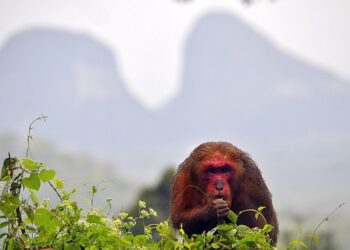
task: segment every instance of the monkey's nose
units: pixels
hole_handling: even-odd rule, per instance
[[[224,185],[222,181],[221,180],[217,180],[215,183],[215,187],[218,192],[219,190],[219,192],[223,190]]]

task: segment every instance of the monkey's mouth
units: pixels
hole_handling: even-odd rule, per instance
[[[225,200],[226,197],[221,194],[218,194],[213,196],[215,200],[216,199],[221,199]]]
[[[209,198],[214,200],[217,199],[221,199],[225,200],[226,196],[219,194],[211,194],[210,193]]]

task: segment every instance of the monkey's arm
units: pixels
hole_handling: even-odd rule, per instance
[[[215,199],[202,206],[198,206],[190,208],[184,209],[180,209],[181,213],[180,211],[173,221],[173,223],[176,228],[180,228],[182,223],[182,227],[187,234],[190,235],[197,233],[198,234],[205,230],[209,230],[217,225],[219,221],[227,216],[229,208],[225,200],[219,199]]]

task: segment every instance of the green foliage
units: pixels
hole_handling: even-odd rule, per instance
[[[167,220],[155,224],[144,223],[148,219],[157,216],[156,210],[148,207],[146,202],[139,200],[138,205],[138,215],[134,217],[121,210],[117,216],[108,216],[112,213],[111,199],[107,200],[105,209],[92,207],[87,211],[80,208],[72,198],[75,190],[68,192],[63,189],[63,182],[56,178],[54,170],[46,169],[45,165],[28,158],[20,160],[11,157],[4,160],[1,176],[5,186],[1,195],[0,208],[1,213],[0,226],[6,232],[0,235],[3,241],[2,249],[38,249],[42,248],[65,249],[205,249],[275,249],[272,245],[268,234],[273,228],[267,224],[263,229],[253,228],[236,224],[237,216],[232,211],[228,216],[232,223],[219,225],[210,231],[190,237],[181,229],[177,231],[171,228]],[[60,202],[54,206],[46,199],[39,201],[36,192],[47,185],[60,197]],[[142,224],[143,232],[138,234],[133,233],[133,229],[137,224]],[[92,186],[91,191],[92,196],[98,191],[96,186]]]

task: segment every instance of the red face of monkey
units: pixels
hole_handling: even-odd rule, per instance
[[[224,199],[231,207],[232,199],[232,183],[234,183],[234,178],[237,171],[237,164],[228,159],[220,153],[216,152],[215,154],[211,156],[206,158],[201,162],[199,166],[200,181],[202,187],[208,195],[215,199]]]

